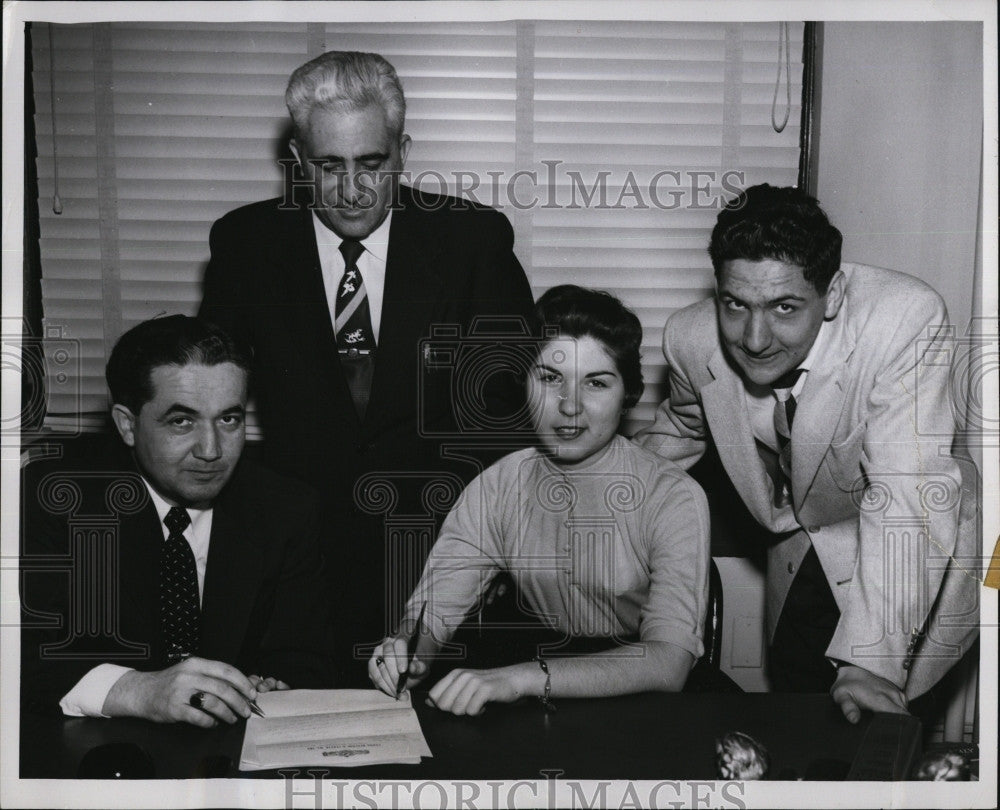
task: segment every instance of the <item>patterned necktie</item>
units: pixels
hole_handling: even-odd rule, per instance
[[[163,520],[170,534],[162,546],[161,559],[161,618],[165,650],[168,663],[175,663],[187,656],[197,654],[200,635],[200,613],[197,571],[193,551],[182,533],[192,523],[186,509],[173,506]]]
[[[796,406],[796,401],[791,391],[805,369],[796,369],[776,381],[771,386],[776,399],[773,415],[773,425],[776,433],[778,445],[778,466],[775,474],[774,487],[774,504],[778,509],[791,505],[791,435]]]
[[[335,328],[338,351],[349,390],[359,419],[364,420],[370,395],[374,364],[374,351],[376,347],[370,315],[369,303],[363,280],[357,265],[357,260],[366,248],[358,241],[346,238],[339,247],[345,261],[345,271],[338,287],[335,306]]]
[[[338,349],[343,352],[355,349],[359,352],[374,349],[375,344],[368,299],[362,276],[357,266],[357,261],[366,248],[358,241],[346,238],[338,248],[345,259],[345,271],[338,285],[335,307],[335,330],[337,337]]]

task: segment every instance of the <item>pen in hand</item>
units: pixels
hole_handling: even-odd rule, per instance
[[[415,625],[408,641],[406,653],[406,665],[401,673],[397,682],[395,697],[398,701],[403,690],[409,673],[409,669],[416,652],[416,646],[420,636],[421,627],[427,604],[425,600],[422,606]]]
[[[247,700],[248,705],[252,713],[260,717],[265,717],[265,714],[257,702],[256,698]],[[261,685],[266,685],[265,682],[270,679],[251,674],[250,678],[255,690],[260,689]],[[260,690],[262,691],[269,691],[270,687]]]

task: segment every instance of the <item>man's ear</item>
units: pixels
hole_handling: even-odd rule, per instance
[[[399,145],[400,163],[400,168],[404,167],[412,142],[411,137],[404,133],[400,137]]]
[[[846,291],[846,278],[843,272],[838,269],[831,280],[827,288],[824,316],[826,320],[831,320],[837,315],[842,304]]]
[[[124,443],[131,448],[135,446],[135,422],[136,418],[128,407],[120,404],[115,404],[112,408],[111,415],[117,429]]]
[[[301,165],[302,162],[302,157],[300,153],[300,148],[297,141],[294,137],[289,140],[288,145],[289,149],[296,159]]]

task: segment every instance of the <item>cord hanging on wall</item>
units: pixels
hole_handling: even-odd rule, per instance
[[[53,172],[54,191],[52,205],[52,210],[56,215],[60,215],[63,209],[61,199],[59,195],[59,169],[57,143],[55,79],[53,37],[53,25],[48,23],[49,55],[50,113],[51,111],[52,135]]]
[[[772,102],[771,120],[774,130],[779,133],[783,131],[788,122],[791,108],[790,63],[790,39],[788,23],[780,21],[779,25],[778,48],[778,69]],[[778,123],[776,119],[776,111],[778,94],[781,82],[782,66],[785,70],[786,99],[786,107],[782,121]],[[784,63],[781,57],[784,50]]]

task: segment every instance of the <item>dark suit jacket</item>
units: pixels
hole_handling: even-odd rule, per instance
[[[441,519],[464,484],[480,471],[476,461],[447,458],[449,448],[507,442],[480,461],[489,462],[526,442],[526,431],[505,433],[496,426],[520,408],[522,429],[525,425],[522,384],[509,374],[496,374],[496,334],[521,329],[508,319],[527,319],[533,306],[530,287],[513,251],[513,232],[506,218],[493,209],[450,197],[423,194],[401,185],[391,224],[379,342],[370,402],[363,423],[357,417],[341,367],[323,284],[311,212],[305,205],[282,211],[279,199],[247,205],[228,214],[214,224],[201,313],[250,341],[255,353],[252,387],[264,432],[263,460],[278,470],[313,484],[324,498],[331,564],[343,574],[332,582],[339,624],[359,642],[377,641],[392,624],[422,566],[424,552],[407,550],[408,563],[386,557],[385,512]],[[386,502],[365,494],[374,475],[392,494]],[[387,587],[386,572],[405,570],[404,580]],[[427,498],[427,487],[434,478],[444,485]],[[467,338],[478,317],[478,339]]]
[[[357,417],[341,367],[323,283],[310,210],[304,206],[282,211],[279,199],[249,205],[229,213],[213,225],[201,313],[248,340],[255,350],[254,391],[265,434],[265,459],[279,470],[310,482],[335,485],[321,492],[347,506],[353,505],[353,484],[360,471],[435,469],[440,463],[438,448],[464,416],[471,417],[461,427],[481,441],[484,435],[496,438],[496,431],[483,431],[475,410],[486,408],[487,416],[503,408],[502,397],[521,403],[522,395],[508,384],[484,404],[461,400],[453,393],[454,366],[449,366],[447,352],[458,340],[441,338],[443,351],[434,355],[432,372],[425,361],[431,348],[422,344],[435,327],[454,325],[466,336],[477,316],[527,318],[532,308],[531,292],[523,271],[512,252],[513,234],[507,219],[494,210],[454,198],[418,193],[402,185],[391,225],[378,351],[370,401],[363,423]],[[497,323],[480,321],[480,326],[495,333]],[[467,343],[465,358],[482,343]],[[463,358],[453,353],[455,366]]]
[[[163,536],[156,510],[129,455],[115,449],[98,461],[75,463],[43,461],[31,464],[24,470],[22,494],[22,700],[31,708],[50,709],[92,667],[105,661],[148,671],[166,667],[159,617],[159,555]],[[203,594],[200,657],[231,663],[243,673],[277,677],[295,687],[330,687],[333,683],[329,613],[321,582],[322,561],[318,541],[318,508],[314,495],[292,482],[243,459],[215,503]]]

